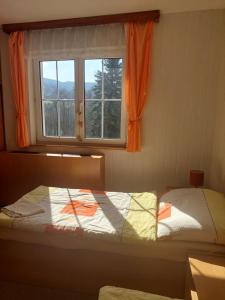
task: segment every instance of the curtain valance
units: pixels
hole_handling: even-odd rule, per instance
[[[125,37],[123,24],[109,24],[107,25],[101,25],[66,28],[56,29],[36,30],[30,31],[26,33],[27,43],[27,53],[33,57],[47,56],[49,58],[57,56],[58,58],[63,57],[73,57],[77,56],[84,57],[95,55],[105,56],[115,56],[123,54],[123,50],[125,49]]]

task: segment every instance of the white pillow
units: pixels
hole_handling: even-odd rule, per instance
[[[211,216],[207,206],[203,191],[197,188],[184,188],[172,190],[165,194],[161,197],[159,202],[157,235],[158,239],[177,240],[189,241],[210,242],[214,243],[216,240],[216,234]]]

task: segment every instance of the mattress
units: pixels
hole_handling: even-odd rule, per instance
[[[181,262],[185,261],[188,254],[193,251],[206,251],[212,254],[217,253],[225,254],[225,246],[216,244],[195,242],[173,241],[150,241],[146,244],[136,244],[132,242],[122,243],[108,240],[89,238],[84,239],[78,237],[74,239],[71,233],[65,234],[53,233],[50,235],[45,232],[32,232],[0,227],[0,239],[4,240],[8,240],[54,247],[64,249],[97,251],[137,257],[150,258],[154,258],[170,260]]]

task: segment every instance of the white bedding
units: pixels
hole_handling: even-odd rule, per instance
[[[189,241],[206,242],[216,243],[217,239],[216,232],[203,190],[198,188],[180,189],[172,190],[161,197],[159,203],[158,226],[157,237],[160,239]]]

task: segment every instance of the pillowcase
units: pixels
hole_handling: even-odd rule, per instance
[[[198,188],[182,188],[178,189],[172,190],[162,196],[159,201],[158,214],[157,219],[158,217],[157,235],[158,239],[175,240],[189,241],[208,242],[215,243],[216,239],[216,233],[203,191]]]

